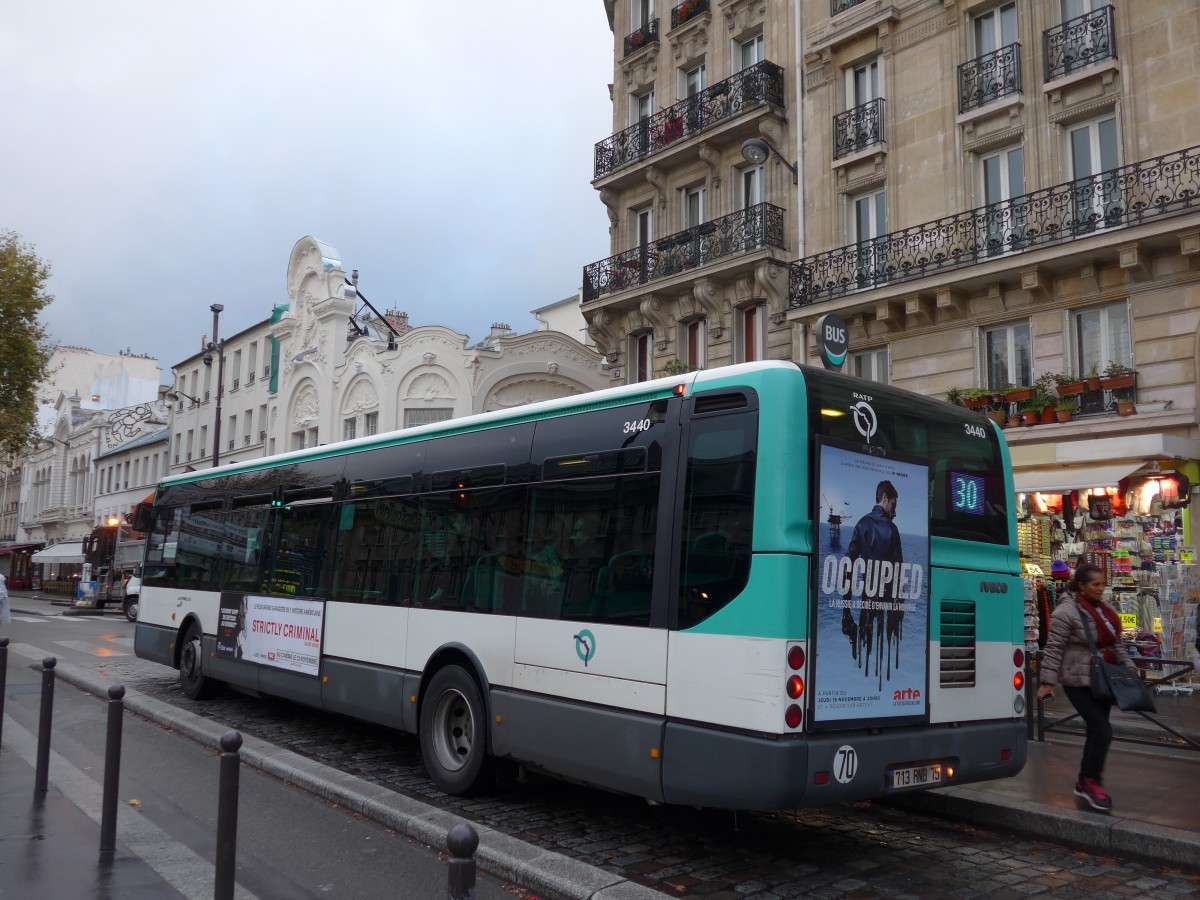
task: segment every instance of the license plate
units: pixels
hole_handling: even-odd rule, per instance
[[[900,768],[891,771],[891,780],[889,789],[893,790],[907,788],[937,786],[942,780],[942,768],[941,763],[937,764]]]

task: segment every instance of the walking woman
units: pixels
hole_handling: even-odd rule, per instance
[[[1074,792],[1096,810],[1111,811],[1113,802],[1102,786],[1104,763],[1113,737],[1109,719],[1112,702],[1097,700],[1092,693],[1090,683],[1090,666],[1091,652],[1083,618],[1087,617],[1089,628],[1105,660],[1134,668],[1120,640],[1121,626],[1118,613],[1102,600],[1105,584],[1104,573],[1093,564],[1080,562],[1069,586],[1072,596],[1063,598],[1053,612],[1039,675],[1038,700],[1053,698],[1055,684],[1061,684],[1068,698],[1086,724],[1086,735],[1081,764]]]

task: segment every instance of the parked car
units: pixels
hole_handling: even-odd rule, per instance
[[[141,577],[140,572],[129,577],[124,586],[123,612],[129,621],[136,621],[138,615],[139,599],[141,584]]]

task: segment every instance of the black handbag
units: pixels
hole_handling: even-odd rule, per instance
[[[1089,616],[1077,602],[1077,608],[1091,652],[1089,675],[1092,695],[1103,702],[1114,703],[1123,711],[1157,712],[1153,700],[1142,681],[1134,671],[1122,665],[1107,662],[1099,651],[1093,635]]]

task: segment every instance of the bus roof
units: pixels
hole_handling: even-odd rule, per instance
[[[687,385],[689,394],[701,388],[707,382],[726,382],[753,373],[774,369],[800,370],[799,366],[789,361],[773,360],[727,366],[605,389],[567,397],[533,403],[510,409],[476,414],[427,425],[417,426],[244,461],[228,465],[170,476],[159,482],[165,486],[192,483],[218,477],[357,452],[363,450],[413,442],[430,437],[537,420],[565,412],[607,407],[646,400],[669,397],[680,384]]]

